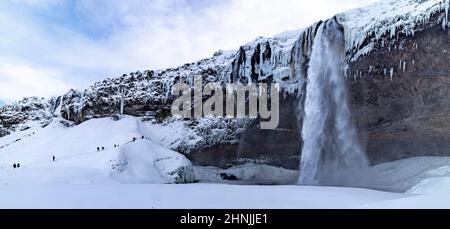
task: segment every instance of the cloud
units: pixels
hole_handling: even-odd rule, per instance
[[[13,2],[25,5],[32,7],[43,8],[48,8],[55,5],[61,4],[63,0],[10,0]]]
[[[61,73],[53,69],[43,69],[25,65],[8,64],[2,63],[0,66],[0,88],[0,100],[7,101],[11,101],[18,100],[24,97],[31,96],[36,96],[36,95],[49,97],[53,95],[61,94],[70,88],[62,79]]]
[[[271,36],[287,30],[293,30],[308,26],[316,21],[328,18],[342,11],[373,2],[373,0],[191,0],[82,0],[75,1],[63,0],[7,0],[0,2],[0,33],[8,35],[0,37],[0,60],[7,64],[0,65],[0,98],[11,100],[33,93],[39,96],[45,96],[49,94],[45,88],[51,87],[50,92],[57,93],[68,87],[81,88],[103,78],[117,76],[131,71],[162,68],[179,65],[210,56],[217,49],[236,49],[241,45],[259,36]],[[22,74],[28,74],[28,81],[16,75],[15,71]],[[44,82],[49,84],[35,83],[28,82]]]

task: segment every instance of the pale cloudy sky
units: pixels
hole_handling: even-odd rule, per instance
[[[235,49],[258,36],[271,36],[287,30],[294,30],[308,26],[318,20],[325,19],[343,11],[372,3],[377,0],[147,0],[0,0],[0,102],[16,100],[26,96],[49,96],[63,93],[71,88],[83,88],[98,80],[138,70],[155,69],[179,65],[210,56],[219,49]]]

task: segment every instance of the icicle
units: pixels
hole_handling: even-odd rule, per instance
[[[445,6],[445,18],[443,20],[443,29],[445,30],[448,24],[448,17],[450,5],[450,1],[448,0],[446,0],[445,4],[444,2]]]
[[[396,27],[394,24],[392,27],[391,25],[390,38],[391,38],[395,37],[396,33]]]
[[[70,111],[70,107],[68,106],[67,105],[65,109],[67,112],[67,118],[69,121],[71,117],[70,116],[71,112]]]
[[[392,67],[390,70],[390,80],[393,81],[394,68]]]
[[[124,110],[125,102],[124,93],[125,95],[123,88],[120,93],[121,93],[120,104],[120,115],[124,115]]]
[[[345,78],[348,78],[348,72],[350,67],[349,67],[348,63],[346,63],[344,69],[344,74]]]

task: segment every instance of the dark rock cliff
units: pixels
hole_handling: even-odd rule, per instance
[[[435,15],[431,22],[413,36],[400,35],[394,42],[384,38],[384,48],[381,41],[370,55],[361,58],[350,65],[351,74],[348,81],[354,118],[360,130],[360,135],[367,148],[368,155],[372,163],[377,163],[395,160],[413,156],[436,155],[450,155],[450,64],[450,30],[442,28],[441,24],[437,22],[438,15]]]

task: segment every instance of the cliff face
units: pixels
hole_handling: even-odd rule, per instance
[[[61,102],[60,98],[56,97],[49,99],[34,97],[30,97],[14,103],[6,105],[0,109],[0,137],[7,135],[15,131],[20,131],[30,128],[29,124],[45,126],[58,114],[56,114]]]
[[[416,32],[414,36],[400,36],[393,42],[384,41],[384,48],[380,42],[371,54],[361,58],[350,65],[351,76],[348,83],[351,94],[351,101],[354,117],[359,127],[362,139],[367,147],[367,151],[372,163],[386,162],[407,157],[429,155],[450,155],[450,129],[448,125],[450,118],[450,68],[448,64],[450,60],[450,31],[443,28],[437,21],[440,15],[435,15],[430,23],[424,26],[423,30]]]
[[[415,156],[449,155],[449,129],[447,125],[449,118],[449,80],[450,72],[448,67],[450,42],[448,28],[448,1],[391,1],[387,0],[363,9],[359,9],[338,15],[333,20],[342,25],[344,31],[347,63],[346,80],[352,119],[356,125],[360,142],[368,157],[370,163],[375,164]],[[218,146],[194,152],[194,160],[204,165],[226,166],[234,164],[238,161],[256,161],[291,169],[298,169],[304,139],[301,135],[303,125],[305,96],[312,49],[318,28],[324,22],[320,22],[301,32],[298,40],[294,43],[290,56],[290,76],[286,76],[285,81],[293,80],[298,84],[294,91],[285,88],[286,93],[281,103],[281,120],[280,129],[263,131],[251,126],[241,134],[239,144]],[[246,60],[240,56],[238,61]],[[254,52],[261,52],[257,47]]]
[[[51,102],[45,101],[29,109],[6,106],[0,112],[0,136],[20,129],[21,124],[44,111],[44,115],[38,115],[40,120],[48,120],[57,115],[76,124],[95,118],[115,116],[120,113],[120,104],[124,104],[124,113],[140,117],[144,120],[168,125],[177,123],[192,130],[187,138],[198,140],[171,146],[175,150],[184,154],[197,165],[228,167],[249,162],[266,164],[298,170],[303,143],[302,133],[308,70],[315,38],[319,28],[324,22],[320,22],[306,29],[283,34],[272,38],[259,38],[243,46],[239,50],[227,52],[220,51],[210,58],[176,68],[159,71],[148,71],[132,73],[97,83],[83,91],[72,90]],[[341,14],[331,19],[341,26],[344,36],[346,64],[346,80],[352,119],[356,123],[359,138],[372,164],[420,155],[450,155],[450,65],[450,44],[448,24],[449,1],[386,0],[375,5]],[[261,130],[258,126],[258,120],[202,119],[196,120],[175,120],[170,117],[170,105],[176,97],[171,94],[171,88],[175,83],[184,82],[192,86],[195,76],[201,76],[205,85],[209,82],[229,82],[246,84],[250,82],[273,82],[280,83],[282,90],[280,109],[280,126],[274,130]],[[52,108],[57,100],[62,105],[56,110]]]
[[[259,128],[259,121],[251,120],[239,133],[236,137],[236,141],[230,144],[209,144],[191,152],[189,158],[201,165],[225,168],[247,163],[266,164],[293,170],[298,169],[301,146],[301,135],[299,126],[302,122],[298,122],[299,102],[297,95],[291,94],[286,94],[280,102],[280,124],[277,129],[271,130],[263,130]]]

